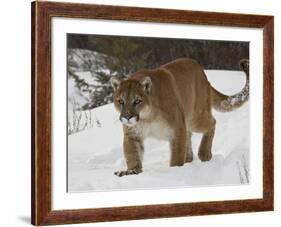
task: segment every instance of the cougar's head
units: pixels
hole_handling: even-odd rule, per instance
[[[119,118],[122,123],[127,126],[132,126],[136,124],[148,110],[151,102],[150,97],[152,82],[149,76],[139,79],[135,79],[131,78],[121,82],[121,81],[114,77],[111,78],[111,84],[113,88],[114,92],[113,98],[114,104],[117,110],[120,114]]]

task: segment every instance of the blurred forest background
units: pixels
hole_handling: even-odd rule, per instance
[[[236,70],[240,70],[238,63],[241,58],[249,58],[249,42],[225,41],[199,40],[159,38],[133,37],[94,35],[67,34],[67,64],[68,86],[68,100],[76,109],[85,110],[94,108],[112,102],[112,89],[109,82],[110,77],[115,76],[121,79],[125,79],[132,73],[144,68],[151,69],[181,57],[189,57],[196,60],[206,69]]]

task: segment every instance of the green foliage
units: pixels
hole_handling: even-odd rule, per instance
[[[100,60],[100,66],[110,71],[111,76],[116,76],[121,79],[126,77],[130,74],[136,71],[141,68],[145,66],[145,57],[141,50],[141,45],[133,39],[126,37],[110,37],[106,38],[100,37],[98,38],[92,37],[97,52],[101,53],[103,54],[99,56]]]

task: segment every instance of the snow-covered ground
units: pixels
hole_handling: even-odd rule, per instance
[[[213,157],[211,161],[207,162],[201,162],[197,157],[197,150],[201,138],[201,134],[193,134],[192,140],[193,144],[194,158],[193,162],[180,167],[169,167],[169,148],[167,142],[154,140],[150,139],[145,142],[145,152],[143,166],[143,174],[127,176],[120,178],[114,175],[114,171],[126,169],[122,153],[122,128],[115,110],[112,104],[99,107],[85,113],[81,113],[82,121],[89,118],[89,114],[93,120],[92,126],[83,131],[68,136],[68,192],[77,192],[141,189],[170,188],[221,185],[232,185],[249,183],[248,157],[249,155],[249,102],[240,108],[230,113],[221,113],[213,111],[214,115],[217,120],[216,131],[213,146]],[[206,72],[209,80],[215,88],[224,93],[230,95],[240,91],[244,85],[245,81],[245,77],[243,72],[208,70]]]

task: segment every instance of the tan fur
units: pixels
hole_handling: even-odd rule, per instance
[[[114,104],[116,108],[120,113],[120,119],[123,123],[124,139],[123,148],[125,157],[127,164],[127,170],[122,171],[118,171],[114,174],[121,176],[132,174],[137,174],[142,172],[142,157],[144,150],[143,143],[146,138],[151,137],[162,140],[169,140],[171,152],[170,166],[182,166],[186,162],[191,162],[193,158],[191,146],[191,138],[192,132],[198,132],[203,133],[203,135],[198,154],[201,161],[209,161],[212,157],[211,148],[215,130],[216,121],[212,114],[212,107],[222,111],[230,111],[242,105],[248,98],[248,70],[249,64],[247,60],[241,61],[241,68],[246,72],[247,78],[247,82],[243,90],[238,94],[231,96],[226,96],[213,89],[208,81],[202,67],[194,60],[186,58],[182,58],[171,62],[153,70],[141,70],[132,75],[126,80],[121,82],[113,78],[112,83],[114,90]]]

